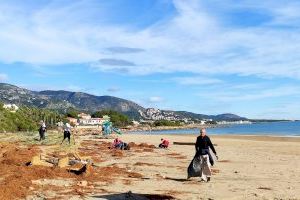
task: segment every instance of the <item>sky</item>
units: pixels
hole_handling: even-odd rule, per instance
[[[300,2],[296,0],[208,0],[42,0],[38,1],[32,0],[0,0],[0,81],[33,90],[64,90],[85,92],[96,95],[109,95],[131,100],[145,107],[175,110],[182,110],[205,114],[234,113],[248,118],[287,119],[300,119]]]

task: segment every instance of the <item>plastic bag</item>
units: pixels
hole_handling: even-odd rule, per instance
[[[187,178],[189,179],[191,177],[200,177],[201,175],[201,160],[200,155],[198,155],[196,154],[188,167],[187,171],[188,175]]]

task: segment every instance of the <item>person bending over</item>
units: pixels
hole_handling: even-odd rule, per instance
[[[161,138],[161,143],[159,145],[160,148],[168,148],[169,146],[169,141],[166,139]]]

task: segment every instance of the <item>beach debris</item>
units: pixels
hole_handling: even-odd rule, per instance
[[[224,163],[228,163],[232,161],[228,160],[218,160],[218,162]]]
[[[89,164],[83,164],[77,163],[79,164],[76,164],[68,168],[68,171],[77,175],[79,175],[85,173],[87,175],[89,175],[90,174],[92,170],[92,166]]]
[[[125,193],[124,198],[127,199],[144,200],[154,199],[165,200],[170,200],[175,199],[174,197],[170,195],[158,194],[136,194],[131,192],[133,191],[128,191],[130,192]]]
[[[273,190],[271,188],[267,187],[259,187],[256,189],[267,190]]]
[[[58,167],[63,168],[67,167],[69,164],[69,157],[66,157],[59,159],[58,163]]]
[[[31,161],[30,164],[34,166],[42,166],[51,167],[52,165],[51,163],[47,162],[44,160],[42,160],[40,156],[34,156]]]
[[[52,167],[56,166],[60,168],[66,168],[68,171],[73,173],[77,175],[84,173],[89,174],[92,170],[93,161],[92,161],[90,157],[80,157],[78,154],[74,153],[61,158],[53,157],[45,155],[33,156],[32,160],[27,165],[38,166]]]

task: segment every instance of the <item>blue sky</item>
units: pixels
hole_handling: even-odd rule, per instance
[[[146,107],[155,107],[163,109],[183,110],[207,114],[233,113],[251,118],[290,119],[300,119],[300,2],[295,0],[267,0],[263,1],[253,0],[212,0],[208,1],[200,0],[61,0],[24,0],[0,1],[0,81],[9,83],[35,90],[42,90],[46,89],[80,91],[98,95],[110,95],[132,100]]]

